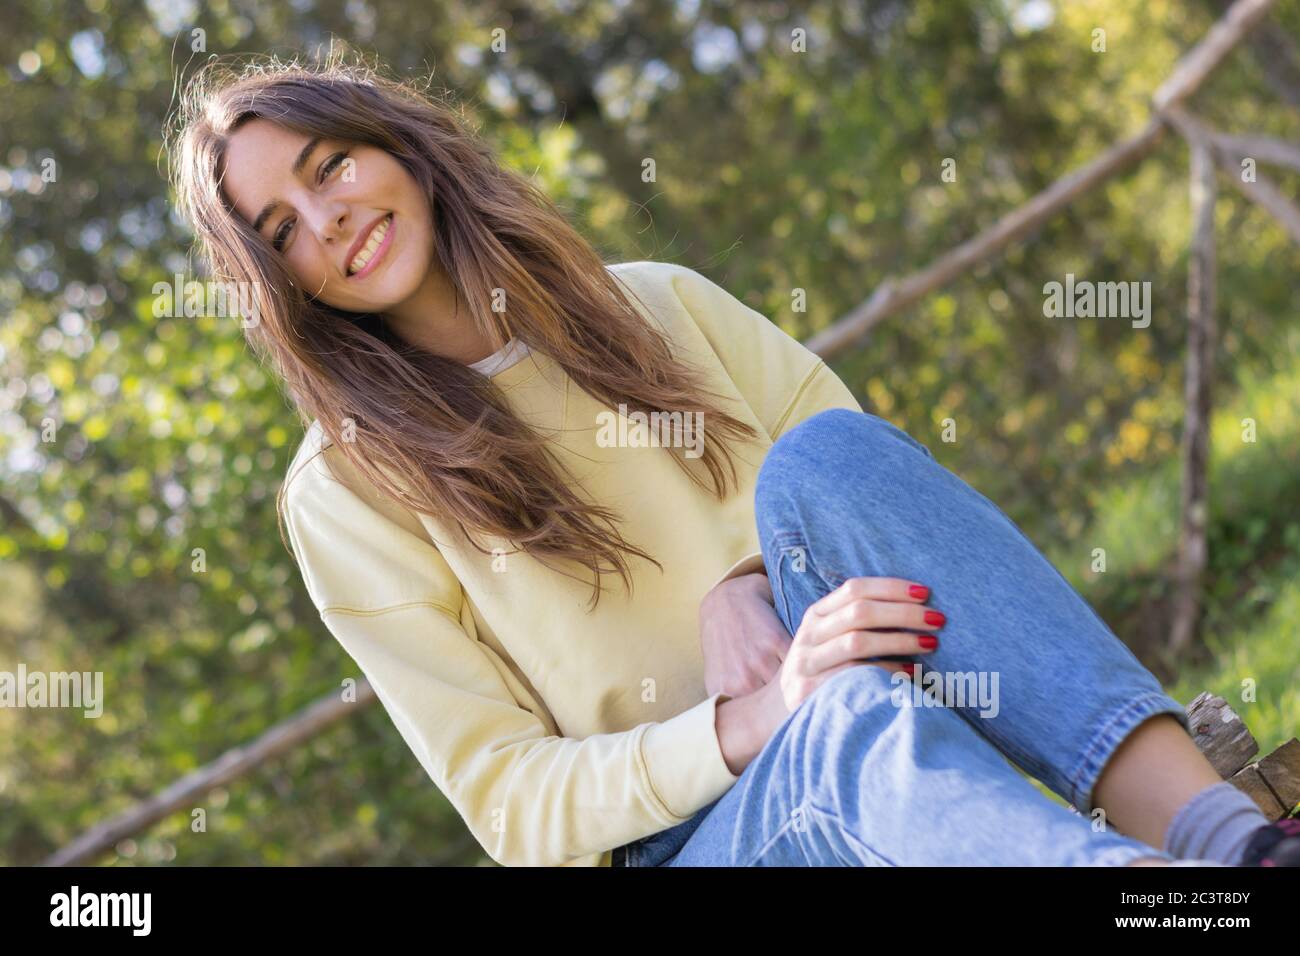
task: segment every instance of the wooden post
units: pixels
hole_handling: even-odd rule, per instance
[[[1300,802],[1300,739],[1293,737],[1254,765],[1264,781],[1270,792],[1282,808],[1284,814],[1289,814]]]
[[[1258,751],[1258,743],[1244,723],[1223,698],[1202,691],[1186,708],[1194,742],[1219,775],[1249,796],[1270,820],[1277,820],[1289,815],[1300,802],[1300,740],[1292,738],[1268,755],[1254,763],[1250,762]]]
[[[1191,195],[1194,223],[1188,274],[1188,331],[1184,389],[1186,410],[1182,441],[1182,522],[1172,627],[1167,649],[1171,663],[1190,646],[1197,633],[1202,607],[1202,584],[1208,557],[1206,530],[1208,515],[1208,472],[1210,437],[1211,391],[1214,366],[1215,317],[1215,269],[1214,212],[1216,193],[1215,164],[1209,143],[1191,139]]]
[[[1226,779],[1246,765],[1260,750],[1260,746],[1247,727],[1222,697],[1217,697],[1206,691],[1201,691],[1187,706],[1187,721],[1192,727],[1193,739],[1219,776]]]
[[[1202,692],[1185,708],[1195,743],[1220,776],[1228,779],[1247,765],[1259,750],[1259,745],[1244,723],[1223,698]]]
[[[1240,161],[1248,156],[1260,162],[1282,165],[1294,169],[1300,169],[1300,145],[1283,140],[1266,137],[1225,134],[1209,126],[1183,108],[1172,108],[1164,117],[1184,138],[1210,147],[1215,160],[1233,184],[1243,195],[1263,208],[1279,222],[1295,242],[1300,243],[1300,207],[1293,202],[1269,179],[1257,170],[1252,181],[1243,177]]]

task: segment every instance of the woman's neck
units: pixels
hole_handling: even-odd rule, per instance
[[[408,298],[387,311],[386,319],[391,328],[405,341],[417,347],[467,365],[487,358],[495,353],[496,347],[478,329],[467,310],[461,308],[461,301],[452,282],[435,258],[421,286]]]

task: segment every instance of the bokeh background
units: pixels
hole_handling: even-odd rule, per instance
[[[98,720],[70,710],[0,710],[0,864],[35,863],[80,833],[360,675],[323,626],[277,531],[274,498],[301,431],[280,387],[246,350],[236,319],[153,318],[153,284],[190,271],[188,231],[173,213],[159,148],[176,86],[209,54],[309,53],[334,38],[451,94],[510,164],[534,176],[610,261],[662,258],[698,269],[802,339],[869,297],[881,280],[917,269],[1146,122],[1151,92],[1224,10],[1219,0],[941,0],[781,3],[375,0],[147,0],[4,0],[0,61],[0,669],[104,671],[106,708]],[[868,409],[902,426],[1013,517],[1182,701],[1208,689],[1229,698],[1268,752],[1300,728],[1300,328],[1300,252],[1276,223],[1225,183],[1216,208],[1219,300],[1207,607],[1200,641],[1176,661],[1161,660],[1177,541],[1189,213],[1187,146],[1172,135],[1144,162],[1078,201],[1005,255],[886,322],[834,367]],[[208,831],[194,834],[189,813],[175,813],[100,857],[102,864],[471,864],[488,862],[377,705],[204,800]],[[1193,98],[1195,111],[1223,128],[1300,139],[1300,1],[1285,0]],[[1070,273],[1100,281],[1151,281],[1153,322],[1043,318],[1043,285]],[[1258,443],[1241,441],[1244,417],[1258,421]],[[807,30],[807,53],[790,52],[793,29]],[[791,310],[794,287],[808,289],[807,312]],[[657,182],[642,182],[642,158],[655,158]],[[1106,548],[1107,572],[1091,571],[1093,549]],[[958,422],[958,441],[941,441],[944,418]],[[941,180],[943,159],[956,158],[957,181]],[[1242,680],[1256,681],[1256,701],[1240,702]],[[506,51],[491,50],[493,28],[506,30]],[[192,571],[194,548],[206,550],[207,571]],[[1293,199],[1300,191],[1295,175],[1277,177]],[[1106,52],[1093,52],[1094,29],[1106,30]]]

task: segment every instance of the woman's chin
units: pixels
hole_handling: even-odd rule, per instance
[[[422,285],[421,277],[409,276],[398,277],[394,276],[386,276],[382,288],[367,291],[366,298],[372,305],[369,311],[385,311],[396,308],[412,299],[419,291]]]
[[[396,270],[390,268],[371,277],[345,279],[345,291],[350,294],[335,298],[331,301],[322,297],[313,299],[340,311],[361,314],[370,314],[388,311],[399,306],[415,295],[423,281],[423,276],[414,274],[414,270]],[[391,265],[396,266],[401,264],[394,261]]]

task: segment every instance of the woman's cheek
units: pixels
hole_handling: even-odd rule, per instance
[[[333,290],[323,289],[326,274],[317,258],[310,255],[302,255],[297,262],[291,262],[292,269],[306,294],[315,296],[323,292],[328,297]]]

